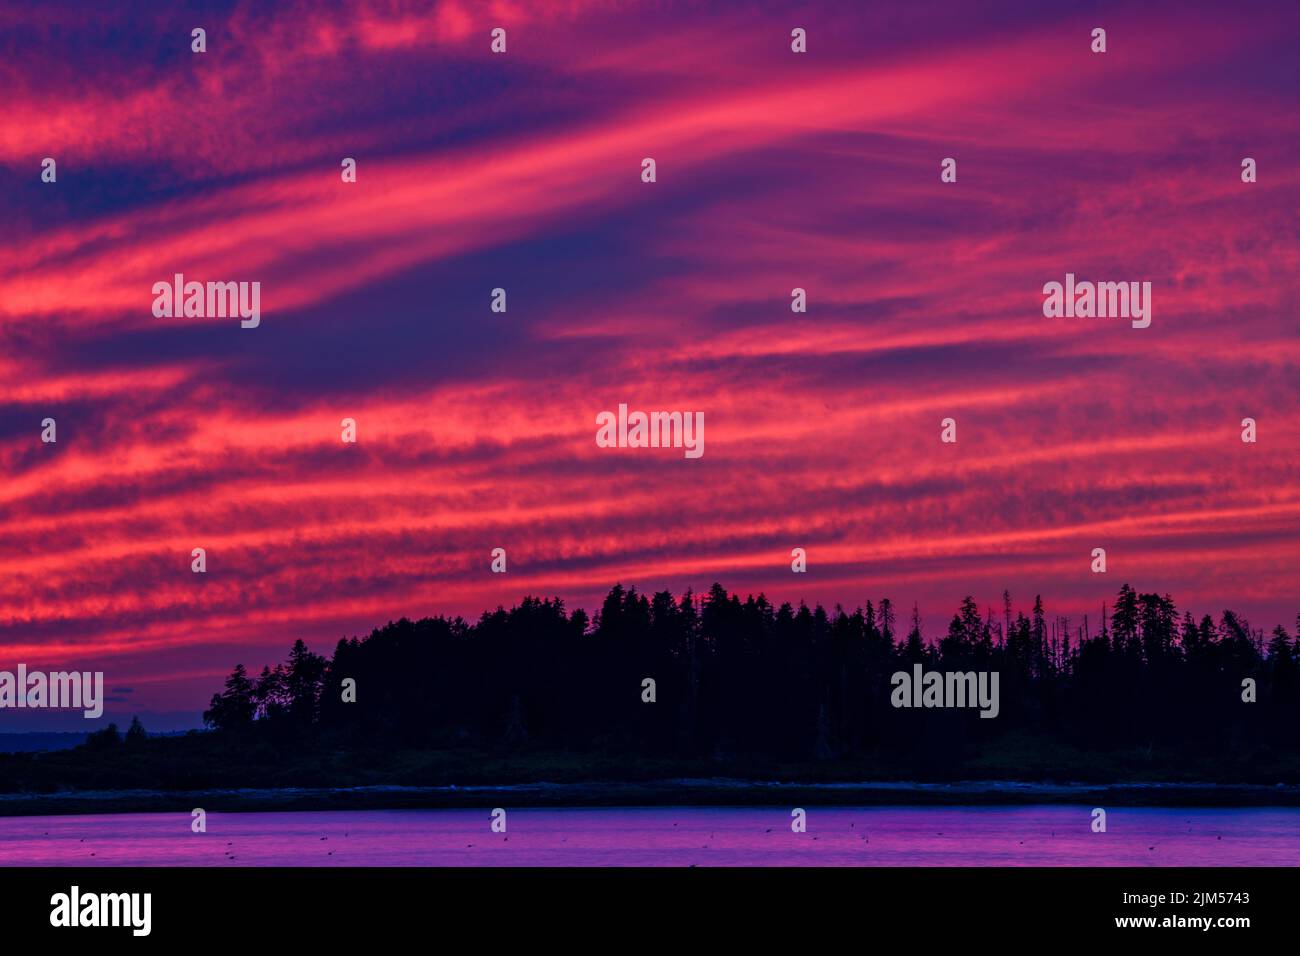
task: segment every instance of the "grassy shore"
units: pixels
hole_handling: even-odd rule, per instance
[[[881,756],[801,762],[776,762],[733,754],[688,760],[550,750],[511,752],[464,747],[393,748],[316,745],[279,749],[264,741],[239,743],[212,733],[150,739],[103,749],[84,748],[42,753],[0,754],[0,814],[168,811],[203,806],[209,810],[338,809],[480,806],[490,801],[515,805],[737,805],[759,803],[917,804],[1087,802],[1102,804],[1300,805],[1300,767],[1291,755],[1258,750],[1216,755],[1176,753],[1153,748],[1124,751],[1080,751],[1045,738],[1014,734],[942,761]]]

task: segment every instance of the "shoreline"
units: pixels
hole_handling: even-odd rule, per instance
[[[1095,806],[1200,807],[1300,807],[1300,785],[1185,783],[1063,784],[1013,781],[804,783],[711,778],[627,782],[548,783],[458,786],[369,786],[342,788],[216,789],[185,791],[131,790],[0,794],[0,816],[184,812],[200,806],[210,812],[329,811],[420,809],[464,809],[503,805],[515,808],[802,805],[833,806],[1020,806],[1040,804],[1090,804]]]

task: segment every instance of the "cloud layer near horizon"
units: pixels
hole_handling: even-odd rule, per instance
[[[259,668],[300,635],[318,650],[396,616],[477,612],[542,592],[591,608],[614,580],[648,589],[725,586],[782,600],[919,602],[933,632],[965,594],[996,605],[1005,586],[1025,605],[1039,592],[1057,614],[1096,614],[1122,582],[1166,593],[1197,614],[1235,607],[1259,627],[1292,621],[1300,605],[1300,340],[1297,336],[1296,10],[1260,5],[1217,14],[1173,5],[1069,15],[1008,3],[975,14],[954,3],[857,12],[839,4],[768,4],[740,16],[701,3],[442,3],[214,5],[183,14],[141,4],[77,15],[12,5],[0,23],[8,111],[0,117],[1,213],[14,226],[0,256],[0,644],[14,664],[105,669],[146,708],[197,711],[235,660]],[[619,405],[705,412],[706,452],[603,450],[595,446],[595,413]],[[221,318],[153,318],[151,285],[179,271],[192,279],[261,281],[263,324],[253,331]],[[1064,276],[1153,283],[1153,321],[1043,319],[1041,287]],[[491,548],[508,549],[509,574],[487,573]],[[509,53],[488,53],[491,27],[508,28]],[[789,52],[791,27],[808,29],[809,54]],[[1088,52],[1094,25],[1108,28],[1109,53]],[[1091,548],[1107,548],[1109,574],[1089,573]],[[190,27],[205,26],[209,52],[189,53]],[[790,574],[789,551],[807,548],[809,574]],[[58,159],[58,184],[38,182],[42,157]],[[959,443],[939,443],[939,421],[957,418]],[[358,183],[340,183],[341,157],[357,157]],[[189,572],[194,546],[208,549],[209,574]],[[1240,182],[1241,157],[1258,160],[1259,183]],[[657,159],[658,183],[639,182],[641,157]],[[488,311],[491,288],[508,290],[509,312]],[[44,417],[58,419],[58,445],[39,442]],[[939,182],[944,156],[958,158],[958,183]],[[339,442],[343,417],[358,421],[358,445]],[[789,311],[793,287],[808,289],[807,315]],[[1246,416],[1259,421],[1258,445],[1238,440]]]

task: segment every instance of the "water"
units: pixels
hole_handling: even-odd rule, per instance
[[[509,809],[507,834],[491,833],[489,810],[428,810],[211,813],[205,834],[191,834],[189,814],[128,814],[0,818],[0,865],[266,866],[271,865],[344,866],[989,866],[1095,865],[1206,866],[1295,865],[1300,862],[1300,808],[1201,809],[1171,808],[1111,808],[1106,833],[1091,833],[1091,806],[808,807],[807,833],[792,833],[790,807]]]

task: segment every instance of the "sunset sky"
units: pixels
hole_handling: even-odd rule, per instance
[[[938,635],[964,595],[999,608],[1004,586],[1025,611],[1040,592],[1050,613],[1096,617],[1122,584],[1165,593],[1198,616],[1234,607],[1257,628],[1292,627],[1300,607],[1300,166],[1300,6],[1273,4],[831,3],[442,2],[438,3],[3,5],[0,24],[0,668],[103,670],[115,694],[106,719],[141,714],[150,730],[191,726],[236,661],[258,671],[302,636],[318,653],[398,616],[467,615],[541,593],[593,610],[614,581],[648,590],[709,587],[850,607],[887,596]],[[595,415],[623,403],[635,409],[703,411],[706,452],[597,448]],[[261,282],[261,327],[243,330],[237,318],[154,318],[152,286],[180,272],[188,279]],[[1116,319],[1044,318],[1042,286],[1065,277],[1152,283],[1151,328]],[[0,730],[87,727],[80,715],[1,711]],[[508,550],[508,574],[489,573],[494,547]],[[191,573],[191,548],[207,548],[208,573]],[[807,549],[808,573],[791,573],[791,548]],[[792,28],[807,29],[808,53],[790,52]],[[957,419],[958,443],[939,442],[944,417]],[[1258,443],[1240,441],[1242,418],[1258,420]],[[808,313],[791,313],[792,288],[807,289]],[[958,182],[940,182],[942,158],[957,159]],[[1089,571],[1094,547],[1107,549],[1108,573]],[[357,445],[340,441],[342,418],[357,420]],[[1107,53],[1090,52],[1092,28],[1107,29]],[[508,312],[488,310],[494,287],[507,289]],[[191,53],[191,28],[207,30],[207,53]],[[1242,158],[1258,161],[1258,183],[1241,182]],[[57,419],[57,444],[40,441],[43,418]],[[357,159],[357,183],[341,182],[342,158]],[[488,49],[496,26],[507,29],[507,53]],[[657,160],[657,183],[641,182],[642,158]],[[57,160],[57,183],[41,182],[43,158]]]

